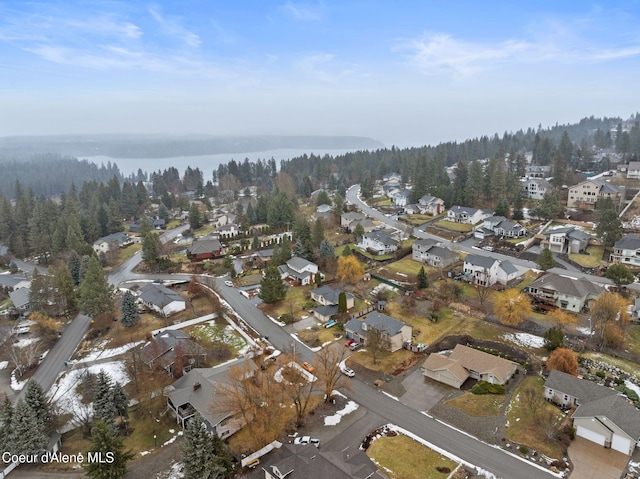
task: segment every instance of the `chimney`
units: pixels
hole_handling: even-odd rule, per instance
[[[193,386],[193,390],[195,391],[201,388],[201,384],[199,382],[195,382]]]

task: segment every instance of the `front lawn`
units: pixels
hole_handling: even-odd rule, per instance
[[[414,214],[410,215],[401,216],[399,220],[409,224],[413,226],[419,226],[429,221],[434,219],[434,217],[429,215]]]
[[[456,462],[427,447],[407,436],[401,434],[391,437],[382,437],[375,440],[365,453],[392,479],[445,479],[450,474],[438,471],[437,468],[451,472],[458,466]]]
[[[501,407],[505,399],[505,395],[503,394],[496,395],[492,394],[478,395],[467,392],[463,394],[463,395],[448,401],[444,404],[447,406],[456,408],[472,416],[480,417],[481,416],[498,416],[501,412]]]
[[[534,415],[524,402],[519,399],[526,388],[533,387],[540,396],[544,396],[544,380],[540,377],[528,376],[521,383],[514,392],[507,413],[508,426],[505,431],[507,439],[535,450],[551,458],[561,458],[563,454],[562,448],[557,441],[549,439],[547,432],[548,428],[546,418],[553,414],[555,424],[559,424],[563,417],[562,412],[555,406],[544,400],[539,412]]]
[[[118,265],[123,263],[125,261],[130,258],[139,251],[140,251],[142,247],[142,243],[135,243],[127,247],[123,248],[118,251]]]
[[[379,372],[386,375],[392,374],[395,370],[397,365],[411,357],[414,353],[405,349],[401,349],[395,352],[382,351],[377,358],[377,363],[374,365],[371,355],[364,346],[360,349],[351,353],[350,358],[357,363],[371,370]]]
[[[587,268],[593,268],[599,266],[601,262],[604,251],[604,246],[589,246],[586,251],[587,254],[569,254],[569,258],[581,266]]]
[[[625,342],[625,346],[627,350],[634,354],[640,354],[640,324],[634,324],[626,327]]]
[[[304,308],[305,304],[311,301],[309,294],[309,292],[314,286],[297,286],[288,288],[285,299],[275,304],[261,304],[261,310],[277,319],[284,314],[288,314],[292,316],[294,320],[298,320],[309,314]]]
[[[473,230],[473,225],[466,224],[453,222],[446,220],[441,220],[433,224],[434,226],[448,230],[452,231],[461,232],[469,232]]]

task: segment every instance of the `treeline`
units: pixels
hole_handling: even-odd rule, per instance
[[[41,196],[53,197],[70,190],[73,184],[79,185],[86,181],[106,182],[115,176],[120,179],[121,175],[115,163],[98,166],[85,160],[81,161],[75,158],[63,157],[56,154],[47,153],[34,155],[22,161],[17,160],[12,157],[0,156],[0,168],[2,172],[0,176],[0,193],[12,199],[16,198],[16,182],[20,182],[24,189],[33,191],[34,195]]]

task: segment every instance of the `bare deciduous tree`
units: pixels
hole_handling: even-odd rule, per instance
[[[330,401],[333,391],[342,387],[351,388],[351,383],[347,377],[343,375],[340,369],[340,363],[344,361],[346,356],[346,349],[342,347],[325,347],[316,355],[316,359],[314,363],[316,375],[321,386],[324,386],[324,393],[325,401]]]
[[[539,392],[533,387],[527,387],[522,391],[521,396],[521,400],[523,403],[531,413],[534,418],[537,417],[540,411],[545,405],[545,401],[543,395]]]

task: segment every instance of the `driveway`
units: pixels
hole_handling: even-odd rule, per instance
[[[607,449],[581,437],[576,437],[569,447],[568,454],[574,466],[574,470],[570,476],[571,479],[619,479],[624,471],[629,460],[629,456],[611,449]]]
[[[401,381],[406,392],[400,398],[401,402],[415,410],[427,412],[444,397],[451,392],[451,387],[436,382],[431,380],[425,381],[425,376],[420,368],[417,368]]]

